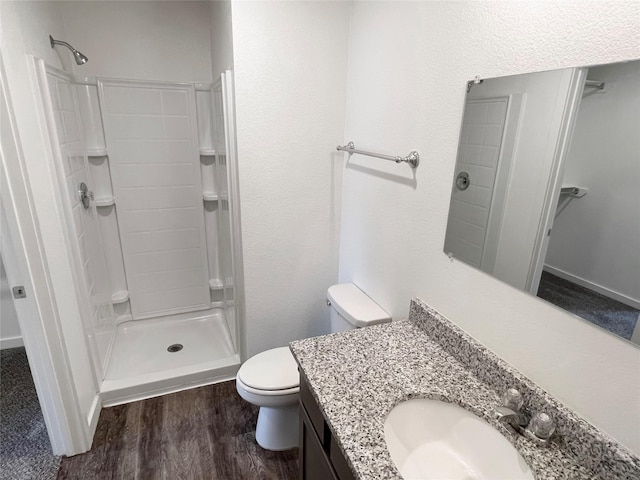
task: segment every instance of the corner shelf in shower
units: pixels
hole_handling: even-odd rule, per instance
[[[570,184],[562,184],[560,194],[563,195],[568,195],[572,197],[581,198],[588,194],[588,188]]]
[[[96,207],[107,207],[115,205],[115,197],[111,196],[107,196],[105,197],[101,197],[94,200]]]
[[[219,196],[216,193],[212,192],[203,192],[203,197],[204,201],[210,202],[217,201],[219,200]]]
[[[209,288],[212,290],[219,290],[225,288],[229,288],[233,287],[233,283],[229,281],[226,284],[220,279],[215,278],[217,279],[210,279],[209,282]]]
[[[121,290],[112,294],[111,299],[112,303],[117,304],[124,303],[128,301],[129,299],[129,292],[126,290]]]
[[[207,148],[200,148],[199,151],[200,156],[214,156],[217,154],[216,153],[215,149]]]
[[[106,148],[88,148],[87,151],[87,156],[90,157],[101,157],[108,156],[108,154]]]

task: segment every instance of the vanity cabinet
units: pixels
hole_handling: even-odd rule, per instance
[[[301,371],[300,378],[300,414],[301,418],[300,427],[300,479],[305,480],[356,480],[316,402],[309,388],[307,380]]]

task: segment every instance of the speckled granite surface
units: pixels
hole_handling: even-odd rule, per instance
[[[359,479],[398,479],[402,478],[392,462],[384,441],[384,421],[389,411],[397,404],[407,399],[420,397],[441,399],[461,405],[496,427],[521,453],[538,479],[640,479],[640,460],[558,402],[502,360],[416,298],[412,301],[409,320],[292,342],[291,349],[309,381],[312,392],[355,474]],[[524,394],[526,408],[531,412],[546,411],[556,420],[558,433],[548,447],[541,447],[495,421],[492,414],[501,394],[509,386],[514,386]]]

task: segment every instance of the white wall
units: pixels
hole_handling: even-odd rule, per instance
[[[12,292],[6,274],[2,259],[0,256],[0,345],[0,349],[19,347],[23,345],[22,337],[16,311],[13,302]]]
[[[89,58],[89,62],[81,66],[73,65],[75,75],[83,76],[99,76],[173,81],[177,80],[211,82],[211,54],[210,23],[211,7],[209,1],[113,1],[97,2],[71,1],[62,3],[65,32],[61,39],[67,41]]]
[[[268,348],[285,345],[290,340],[328,332],[328,313],[325,301],[326,289],[337,280],[341,175],[343,155],[335,151],[336,145],[343,142],[347,44],[350,4],[345,2],[233,2],[233,21],[238,147],[246,305],[247,354],[251,355]]]
[[[233,44],[232,25],[231,0],[211,0],[211,49],[212,77],[215,81],[225,70],[233,70]]]
[[[569,406],[636,452],[640,454],[640,349],[458,261],[450,261],[442,252],[465,92],[465,82],[477,75],[483,78],[622,60],[640,57],[639,3],[583,2],[355,2],[351,24],[345,137],[365,147],[399,155],[417,147],[422,159],[413,184],[409,167],[367,158],[352,159],[369,170],[346,168],[344,176],[340,270],[340,281],[354,281],[396,318],[407,317],[410,297],[420,297]],[[270,236],[271,228],[261,235]]]
[[[572,199],[555,220],[546,260],[546,264],[640,304],[640,193],[640,141],[637,136],[640,125],[640,61],[590,69],[588,78],[606,82],[606,89],[602,91],[587,89],[581,104],[563,183],[590,188],[586,197]]]

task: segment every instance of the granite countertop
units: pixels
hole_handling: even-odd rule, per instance
[[[362,479],[402,479],[386,447],[384,436],[384,422],[391,409],[400,402],[412,398],[436,398],[461,405],[497,428],[520,452],[538,480],[553,479],[640,478],[640,460],[553,399],[500,359],[419,300],[413,299],[409,319],[371,327],[292,342],[290,348],[308,380],[311,390],[333,433],[356,477]],[[519,388],[527,401],[535,407],[540,405],[556,419],[558,434],[549,446],[541,447],[493,419],[493,410],[499,403],[503,385]],[[571,430],[577,442],[565,442],[562,436]]]

